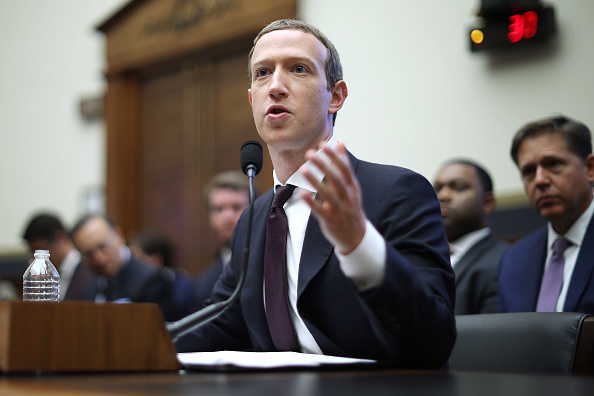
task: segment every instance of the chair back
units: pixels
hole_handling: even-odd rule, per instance
[[[587,314],[566,312],[558,313],[523,312],[518,313],[483,314],[477,315],[456,315],[458,337],[449,361],[451,370],[462,371],[556,374],[594,374],[594,318]]]

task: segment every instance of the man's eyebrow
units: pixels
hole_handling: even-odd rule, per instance
[[[284,59],[283,62],[296,63],[315,64],[317,63],[313,58],[304,56],[286,56],[287,59]],[[262,58],[255,60],[253,60],[252,65],[252,69],[258,66],[278,62],[275,59],[268,57]]]
[[[527,162],[523,165],[520,167],[523,168],[527,166],[534,166],[539,163],[550,161],[552,160],[565,162],[564,161],[566,160],[561,156],[553,154],[550,155],[544,156],[538,159],[538,161],[530,160],[532,161]]]

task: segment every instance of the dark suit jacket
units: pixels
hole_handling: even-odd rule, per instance
[[[72,277],[64,298],[66,300],[92,300],[95,298],[88,294],[86,288],[89,283],[93,282],[94,284],[96,275],[88,265],[81,261],[77,265]]]
[[[432,187],[424,177],[404,168],[374,164],[358,160],[351,156],[353,168],[361,186],[364,209],[368,218],[385,238],[387,251],[385,279],[382,284],[368,291],[360,292],[341,270],[332,245],[325,239],[315,218],[311,215],[308,223],[300,263],[298,285],[298,311],[324,354],[330,355],[377,359],[408,367],[440,368],[446,363],[456,338],[455,318],[453,312],[455,293],[454,275],[449,262],[449,251],[438,201]],[[266,221],[273,197],[271,189],[255,201],[252,241],[245,286],[238,301],[219,317],[177,340],[176,345],[180,351],[238,350],[275,351],[267,325],[263,297],[263,263]],[[236,226],[232,240],[233,257],[214,288],[213,301],[225,300],[233,292],[240,272],[248,218],[246,209]]]
[[[100,285],[102,277],[97,276],[87,284],[86,291],[83,299],[94,300],[98,293],[102,292],[108,301],[123,300],[129,300],[132,302],[150,302],[158,304],[166,321],[176,320],[180,318],[177,308],[173,300],[172,289],[172,281],[165,276],[161,270],[143,262],[132,256],[130,260],[122,267],[118,273],[107,279],[107,290],[102,290]]]
[[[211,296],[214,286],[220,277],[224,266],[220,255],[218,255],[216,259],[209,268],[194,280],[194,299],[197,309],[204,307],[206,302]]]
[[[498,294],[498,312],[528,312],[535,311],[547,254],[547,241],[548,233],[546,225],[508,248],[501,258],[498,271]],[[588,313],[594,315],[594,223],[591,219],[584,237],[570,282],[568,292],[563,311]]]
[[[456,294],[455,315],[468,314],[473,314],[492,313],[496,312],[497,304],[497,269],[500,257],[507,247],[507,244],[495,238],[490,234],[480,240],[465,253],[454,267],[454,271],[456,276]]]

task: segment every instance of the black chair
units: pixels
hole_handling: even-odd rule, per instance
[[[594,318],[588,314],[564,312],[560,313],[545,313],[528,312],[524,313],[513,313],[470,315],[456,315],[458,337],[449,361],[451,370],[464,371],[555,374],[594,375]]]

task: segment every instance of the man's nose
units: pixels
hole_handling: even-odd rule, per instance
[[[540,166],[536,168],[535,179],[535,183],[539,186],[546,186],[550,184],[550,178],[548,173],[544,168]]]
[[[442,187],[437,193],[438,200],[441,202],[446,201],[450,201],[451,197],[449,189],[446,187]]]
[[[269,88],[269,92],[270,96],[277,97],[284,97],[288,96],[287,83],[285,74],[280,71],[275,71],[271,77],[271,83]]]

